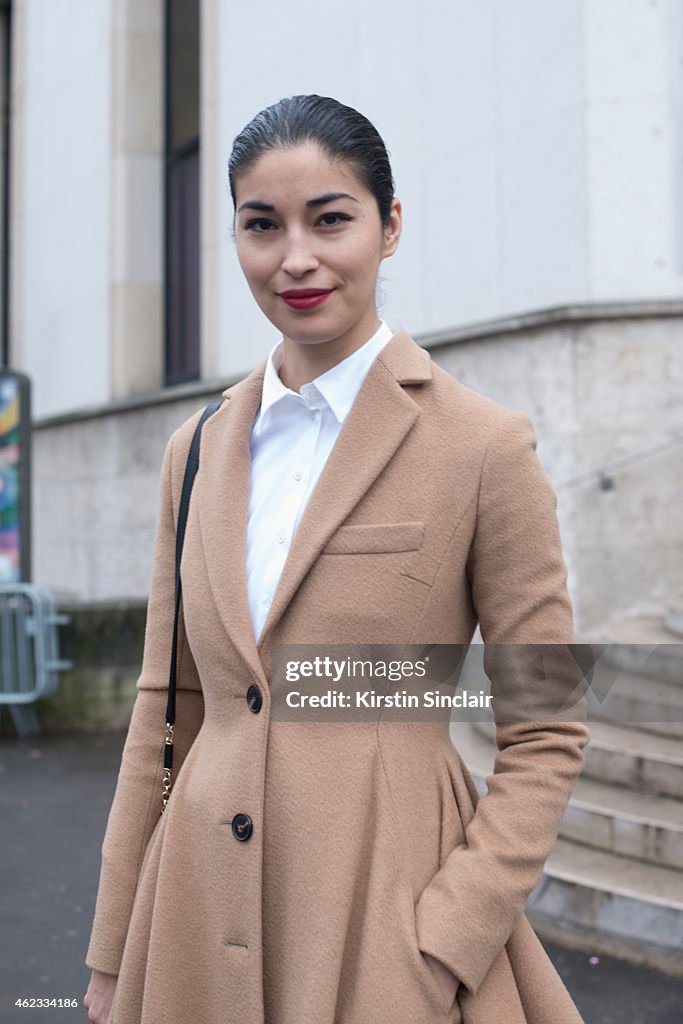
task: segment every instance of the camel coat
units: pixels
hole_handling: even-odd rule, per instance
[[[100,880],[86,965],[119,977],[109,1024],[580,1024],[581,1018],[523,912],[550,852],[590,736],[582,718],[556,723],[497,724],[497,764],[482,800],[449,735],[448,721],[286,722],[271,714],[271,657],[273,644],[469,644],[478,621],[485,644],[571,644],[575,641],[553,491],[537,457],[534,427],[526,414],[508,409],[451,378],[406,332],[397,331],[372,364],[300,522],[258,645],[249,615],[245,570],[250,430],[259,406],[265,362],[223,394],[226,400],[204,426],[182,560],[183,604],[181,620],[173,787],[166,812],[160,815],[165,713],[173,614],[175,524],[188,446],[201,409],[178,427],[169,440],[162,465],[160,506],[141,674],[103,845]],[[424,952],[438,958],[462,983],[449,1009]],[[249,815],[253,828],[247,842],[236,837],[237,815]]]

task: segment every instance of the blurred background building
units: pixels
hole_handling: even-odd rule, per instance
[[[406,329],[461,382],[533,417],[539,454],[558,494],[558,510],[579,636],[618,639],[627,688],[619,712],[622,724],[597,725],[586,768],[536,904],[540,917],[574,941],[601,931],[604,949],[668,967],[683,962],[683,674],[680,661],[667,662],[657,686],[641,674],[630,642],[673,643],[683,630],[683,541],[680,512],[683,490],[683,0],[509,0],[348,1],[337,11],[303,0],[296,7],[260,0],[242,6],[218,0],[0,0],[0,215],[0,321],[2,364],[30,375],[33,383],[33,577],[74,613],[73,656],[78,667],[61,691],[61,709],[71,722],[113,721],[112,706],[130,714],[152,560],[161,460],[167,438],[182,421],[260,363],[279,336],[256,306],[235,257],[227,166],[233,138],[256,112],[285,95],[316,92],[356,106],[374,122],[387,144],[405,217],[398,254],[383,264],[381,315],[393,329]],[[493,747],[484,728],[460,738],[470,766],[483,784]]]

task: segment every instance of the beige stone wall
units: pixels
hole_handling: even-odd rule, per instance
[[[491,334],[433,350],[433,357],[459,380],[509,406],[527,411],[536,426],[539,456],[558,494],[558,513],[578,629],[588,631],[626,610],[659,611],[667,597],[680,590],[683,577],[683,532],[680,525],[680,510],[683,506],[683,352],[680,341],[683,318],[680,309],[676,315],[631,317],[625,308],[622,316],[606,319],[579,319],[554,325],[520,327],[512,333]]]
[[[219,393],[170,402],[64,421],[35,431],[33,445],[33,553],[34,581],[69,600],[146,599],[150,580],[159,491],[159,477],[164,448],[173,430],[185,419]]]

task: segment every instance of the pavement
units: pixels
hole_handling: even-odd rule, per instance
[[[0,738],[0,820],[2,824],[2,844],[0,848],[0,1024],[30,1024],[35,1021],[51,1024],[82,1024],[88,1020],[83,1001],[91,973],[84,961],[90,934],[99,875],[101,845],[115,788],[125,733],[100,733],[23,739]],[[683,981],[610,958],[571,951],[547,943],[545,947],[588,1024],[683,1024]],[[33,1008],[15,1007],[15,999],[68,1000],[76,1004]]]

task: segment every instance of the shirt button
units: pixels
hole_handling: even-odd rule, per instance
[[[258,684],[253,684],[249,686],[246,696],[249,710],[254,713],[258,713],[262,706],[262,694]]]
[[[298,471],[293,474],[293,478],[298,481],[302,479],[302,473]]]
[[[236,839],[240,841],[245,841],[249,839],[253,830],[253,823],[251,818],[245,813],[239,813],[232,819],[232,832]]]
[[[310,419],[314,420],[315,419],[317,410],[311,410],[309,414],[310,418]]]
[[[285,536],[281,533],[279,534],[278,534],[276,539],[278,543],[284,543],[285,539]]]

